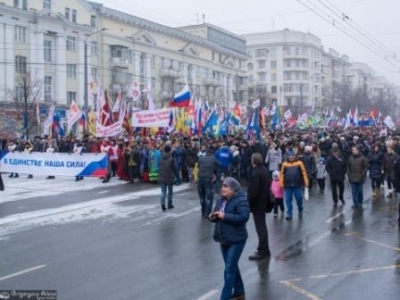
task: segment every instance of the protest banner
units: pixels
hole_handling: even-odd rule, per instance
[[[160,127],[168,127],[170,122],[170,109],[159,109],[155,110],[149,110],[134,112],[132,115],[132,126],[135,127],[143,127],[147,128]]]
[[[49,176],[74,176],[97,177],[103,177],[107,174],[108,160],[107,154],[83,154],[83,155],[63,153],[41,153],[37,152],[29,153],[9,152],[1,151],[0,158],[0,170],[3,172],[9,172],[27,174]]]

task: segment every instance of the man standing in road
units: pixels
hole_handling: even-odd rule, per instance
[[[366,158],[362,156],[358,147],[359,146],[352,146],[352,154],[349,159],[348,164],[348,174],[349,180],[351,184],[353,204],[352,209],[362,209],[363,199],[363,184],[365,181],[368,168],[368,162]]]
[[[175,179],[175,172],[177,168],[172,155],[171,154],[171,146],[166,145],[159,161],[158,172],[158,181],[161,185],[161,197],[160,199],[162,211],[166,211],[165,200],[167,196],[168,202],[168,209],[173,209],[174,207],[172,202],[173,194],[173,186]],[[166,195],[168,191],[168,196]]]
[[[198,174],[198,183],[197,181],[198,188],[198,192],[200,199],[202,217],[207,219],[211,212],[213,203],[214,195],[214,187],[213,182],[216,177],[216,171],[218,166],[218,162],[215,157],[212,156],[213,153],[211,149],[206,149],[206,156],[199,157],[198,164],[199,171]]]
[[[339,149],[340,148],[336,147],[332,149],[332,155],[328,157],[326,164],[326,170],[330,177],[331,188],[332,192],[333,205],[336,207],[339,199],[343,205],[345,204],[344,197],[344,182],[345,176],[347,169],[347,165],[345,160],[340,154]],[[337,190],[339,190],[339,196],[337,191]]]
[[[266,221],[267,197],[271,196],[269,193],[271,181],[268,170],[264,166],[264,161],[262,155],[259,153],[254,153],[251,158],[251,162],[253,168],[248,187],[247,198],[249,202],[250,210],[253,215],[254,222],[259,242],[258,245],[257,250],[254,255],[249,256],[249,260],[260,260],[268,258],[271,256],[269,247],[268,236],[268,231]]]
[[[281,185],[284,189],[285,193],[285,197],[287,209],[287,213],[286,220],[291,220],[293,213],[293,195],[296,199],[297,205],[300,219],[303,215],[303,206],[302,187],[308,187],[309,184],[306,170],[304,165],[302,161],[295,159],[296,155],[292,149],[287,152],[287,160],[282,164],[281,171],[280,181]]]

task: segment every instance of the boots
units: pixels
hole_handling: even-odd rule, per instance
[[[372,197],[375,198],[376,198],[377,194],[377,192],[375,188],[373,191],[372,189]]]

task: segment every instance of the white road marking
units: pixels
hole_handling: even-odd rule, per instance
[[[347,211],[343,211],[339,213],[330,218],[325,221],[327,223],[331,223],[333,221],[346,213],[347,213]]]
[[[36,271],[36,270],[44,268],[47,265],[38,265],[38,266],[23,270],[6,276],[0,277],[0,281],[2,281],[25,274],[31,272]]]
[[[206,300],[215,295],[220,292],[217,290],[212,290],[210,291],[199,298],[196,300]]]

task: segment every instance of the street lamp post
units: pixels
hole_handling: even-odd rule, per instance
[[[107,30],[107,28],[103,28],[98,30],[94,31],[89,34],[87,34],[84,43],[84,110],[85,118],[87,119],[85,123],[85,130],[87,133],[88,129],[88,48],[87,41],[89,37],[97,33],[102,32]]]

